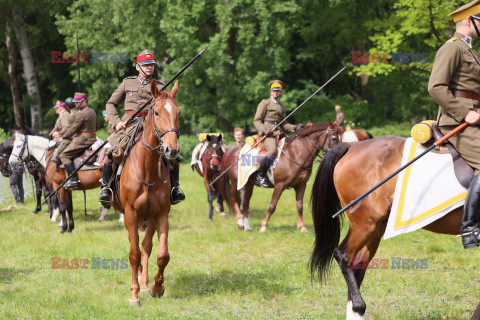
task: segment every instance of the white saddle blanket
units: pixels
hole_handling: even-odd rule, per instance
[[[384,237],[386,239],[402,234],[414,231],[423,227],[442,217],[448,213],[464,204],[467,191],[458,181],[454,172],[452,155],[429,152],[404,170],[398,174],[392,206]],[[402,161],[402,166],[424,151],[424,147],[409,138],[405,143]]]
[[[353,130],[346,130],[342,135],[342,142],[355,142],[359,141],[358,138]]]
[[[258,154],[260,150],[259,148],[252,149],[249,153],[250,145],[246,144],[242,147],[240,152],[238,166],[237,191],[243,188],[247,182],[249,178],[254,172],[258,170],[259,167]],[[277,148],[277,154],[273,164],[270,167],[267,173],[267,177],[274,185],[274,168],[277,166],[281,151],[283,148],[285,142],[285,138],[281,139],[278,147]],[[242,155],[248,152],[246,156],[242,158]]]

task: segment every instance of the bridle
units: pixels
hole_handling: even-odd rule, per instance
[[[177,136],[177,140],[178,139],[180,135],[180,131],[174,128],[170,128],[165,130],[161,132],[157,129],[154,118],[153,111],[154,113],[153,108],[156,103],[157,102],[162,99],[172,99],[169,97],[159,97],[153,101],[149,108],[149,110],[152,114],[151,119],[152,125],[154,129],[154,132],[159,142],[157,146],[153,147],[148,144],[145,140],[144,138],[145,130],[143,130],[141,143],[142,142],[143,147],[148,150],[151,151],[155,152],[160,155],[164,155],[165,154],[165,150],[163,146],[163,142],[162,138],[166,133],[171,132],[175,132]]]
[[[12,151],[11,155],[15,156],[18,160],[22,160],[23,155],[26,149],[28,154],[28,135],[24,135],[25,139],[24,139],[22,148],[19,154],[17,155],[13,152],[16,150],[12,150]]]

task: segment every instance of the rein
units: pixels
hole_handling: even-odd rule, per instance
[[[334,130],[330,128],[327,128],[325,137],[323,140],[323,142],[320,147],[316,146],[307,136],[300,137],[297,133],[296,136],[303,145],[311,157],[315,159],[317,157],[321,158],[319,155],[321,152],[323,157],[324,152],[325,153],[323,149],[328,139],[329,144],[327,145],[331,145],[331,132]],[[282,149],[282,153],[291,161],[298,166],[303,169],[309,169],[312,167],[306,167],[302,165],[301,165],[294,160]],[[316,155],[311,152],[306,144],[303,140],[303,138],[313,147],[318,150],[318,151]]]

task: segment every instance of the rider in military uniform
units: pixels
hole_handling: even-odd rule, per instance
[[[112,147],[107,152],[108,157],[103,170],[102,189],[98,200],[103,203],[110,203],[111,191],[107,186],[112,174],[113,152],[114,154],[118,139],[125,133],[129,134],[133,133],[134,125],[134,121],[127,129],[125,125],[128,119],[142,106],[152,97],[150,89],[150,84],[154,71],[155,62],[153,53],[149,50],[145,50],[134,57],[136,64],[136,69],[139,73],[139,76],[126,77],[107,102],[106,107],[109,125],[115,129],[115,134],[109,138],[109,142]],[[185,195],[181,191],[179,187],[179,161],[182,159],[179,156],[171,162],[173,168],[171,172],[172,187],[171,194],[171,203],[175,204],[185,199]],[[121,103],[124,103],[125,114],[120,118],[118,110]],[[144,117],[147,115],[148,111],[141,111],[137,116]],[[160,91],[163,84],[157,80],[157,86]]]
[[[340,128],[342,133],[343,132],[345,131],[344,123],[345,119],[344,113],[343,115],[340,104],[335,106],[336,116],[336,123]]]
[[[279,100],[283,92],[284,84],[281,80],[274,80],[269,83],[270,92],[271,94],[270,98],[262,100],[258,106],[253,123],[259,133],[259,137],[266,135],[268,135],[262,143],[267,151],[267,155],[263,158],[258,171],[256,179],[256,183],[261,187],[268,188],[269,186],[266,179],[266,174],[271,164],[275,158],[276,152],[276,137],[281,134],[279,127],[270,133],[270,130],[274,128],[278,123],[286,117],[285,109],[283,105]],[[283,121],[281,128],[286,131],[293,132],[302,127],[299,125],[293,125]]]
[[[73,101],[78,111],[73,122],[63,136],[64,140],[73,137],[72,141],[60,156],[61,161],[64,165],[69,176],[76,170],[72,161],[75,157],[79,156],[93,144],[96,142],[96,136],[95,132],[98,130],[99,126],[96,115],[94,110],[87,105],[86,93],[75,93]],[[79,181],[76,173],[64,186],[65,189],[77,189],[79,186]]]
[[[444,135],[465,121],[470,125],[449,140],[470,166],[474,168],[475,172],[468,191],[461,226],[462,241],[465,249],[479,246],[480,242],[479,222],[480,218],[480,128],[476,125],[480,119],[478,111],[480,107],[480,57],[472,48],[472,38],[479,38],[480,34],[476,28],[480,28],[480,0],[477,0],[459,8],[450,14],[456,26],[456,31],[453,37],[444,44],[437,52],[433,66],[428,86],[429,93],[439,106],[437,125]]]
[[[54,131],[51,135],[56,141],[61,140],[60,144],[55,151],[54,155],[52,156],[51,161],[58,164],[61,164],[60,157],[61,154],[71,142],[73,140],[70,138],[64,138],[63,136],[67,131],[70,127],[73,122],[78,111],[75,107],[75,104],[72,97],[68,97],[65,101],[64,106],[65,104],[66,111],[60,114],[59,119],[57,119],[57,124],[60,119],[60,117],[64,117],[61,120],[61,126],[59,131]],[[58,108],[57,111],[58,114]]]
[[[58,118],[57,119],[54,127],[50,133],[50,134],[56,141],[59,137],[59,133],[63,127],[68,126],[68,120],[69,112],[67,111],[65,103],[61,101],[57,101],[54,107],[56,114],[58,114]]]

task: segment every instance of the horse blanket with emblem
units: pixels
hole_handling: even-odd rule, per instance
[[[467,189],[458,182],[454,172],[452,156],[448,153],[442,154],[430,152],[398,174],[392,206],[384,237],[386,239],[402,234],[414,231],[423,227],[444,216],[449,212],[463,205],[467,194]],[[403,165],[417,156],[424,151],[425,147],[409,138],[405,143],[402,160]]]
[[[263,158],[263,155],[259,155],[261,148],[254,148],[249,152],[251,145],[245,144],[241,150],[239,156],[238,168],[237,191],[243,188],[252,174],[259,169],[260,163]],[[275,158],[274,162],[270,167],[267,173],[267,177],[274,185],[274,169],[277,165],[285,142],[285,138],[282,138],[277,145],[277,154]],[[242,158],[243,155],[248,152],[249,154]]]

